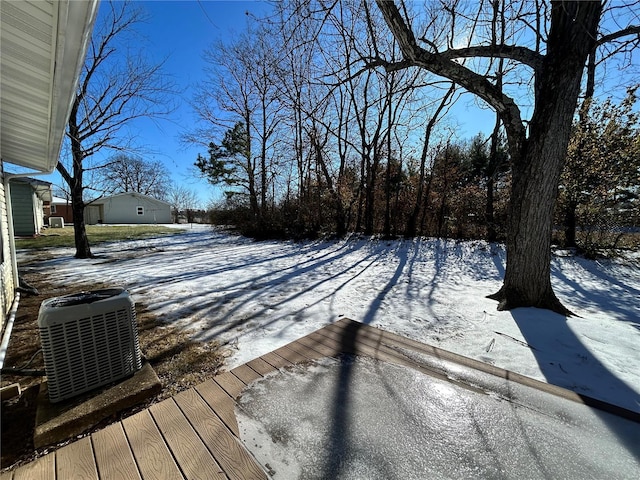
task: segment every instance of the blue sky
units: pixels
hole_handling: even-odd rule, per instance
[[[203,52],[217,40],[233,36],[234,32],[241,32],[247,24],[247,13],[259,16],[270,9],[266,2],[235,0],[179,0],[175,1],[149,0],[137,2],[147,14],[148,22],[138,25],[139,32],[143,37],[149,49],[148,54],[152,62],[166,59],[165,72],[171,75],[182,92],[177,109],[170,118],[150,120],[140,119],[128,125],[129,131],[134,135],[138,146],[149,152],[142,155],[144,159],[160,161],[166,166],[174,183],[196,191],[204,209],[211,200],[220,199],[222,192],[197,176],[193,164],[198,154],[207,154],[204,148],[185,144],[181,140],[181,134],[190,129],[196,121],[190,102],[192,98],[195,84],[203,78],[204,63],[202,59]],[[490,132],[493,127],[494,117],[493,112],[478,109],[471,95],[467,94],[456,110],[460,127],[459,136],[468,137],[480,131]],[[64,183],[57,172],[45,178],[56,186]],[[104,150],[97,155],[107,158],[116,152]],[[101,8],[109,5],[104,1]]]
[[[145,154],[144,159],[161,161],[171,173],[172,181],[197,191],[204,208],[211,198],[220,198],[220,192],[196,175],[193,165],[198,153],[206,154],[205,148],[186,145],[180,141],[181,134],[191,129],[196,121],[190,102],[192,98],[195,84],[202,79],[204,63],[202,53],[217,40],[229,37],[245,28],[247,21],[247,12],[259,17],[270,9],[266,3],[258,1],[234,1],[196,0],[172,1],[152,0],[138,2],[150,17],[147,23],[140,25],[140,32],[145,38],[149,49],[148,54],[152,62],[166,59],[165,72],[171,75],[182,92],[177,111],[167,120],[140,120],[130,125],[130,131],[136,136],[138,145],[153,153]],[[471,94],[465,94],[451,115],[459,125],[457,133],[459,138],[468,138],[481,131],[488,134],[493,128],[495,116],[489,109],[480,109]],[[60,177],[56,174],[47,179],[57,185],[63,184]],[[111,156],[114,152],[103,152],[106,157]],[[105,0],[101,8],[109,6]]]
[[[149,21],[141,26],[141,32],[147,39],[150,49],[151,60],[160,61],[166,58],[165,71],[170,74],[183,92],[176,112],[167,120],[137,121],[133,129],[139,129],[139,142],[154,152],[144,157],[161,161],[172,174],[172,181],[197,191],[204,208],[212,197],[219,197],[220,192],[196,175],[193,165],[198,153],[206,154],[204,148],[186,145],[180,140],[180,136],[194,124],[195,118],[190,104],[195,84],[202,79],[204,65],[201,54],[215,41],[242,30],[247,23],[247,12],[259,14],[268,8],[264,3],[256,1],[169,1],[156,0],[140,2],[149,17]]]
[[[222,196],[220,190],[210,185],[204,180],[197,177],[193,164],[198,154],[207,154],[204,148],[184,144],[180,138],[182,133],[190,129],[196,120],[190,104],[195,84],[202,79],[204,63],[202,59],[202,53],[216,41],[232,35],[243,30],[247,22],[247,12],[259,16],[268,11],[269,7],[265,2],[256,1],[206,0],[189,0],[175,1],[152,0],[138,2],[148,16],[148,22],[137,25],[149,48],[148,54],[151,61],[161,61],[166,58],[165,72],[171,75],[183,93],[178,103],[178,109],[167,119],[137,120],[128,126],[138,145],[150,152],[143,155],[146,160],[157,160],[163,163],[170,172],[172,181],[197,192],[203,208],[212,199],[218,199]],[[493,128],[494,116],[490,111],[479,111],[473,104],[472,96],[466,95],[466,100],[458,108],[460,121],[464,123],[462,136],[470,136],[481,130],[488,132]],[[57,185],[63,185],[61,177],[56,173],[45,179]],[[99,154],[107,158],[116,152],[105,150]],[[109,5],[104,1],[101,8]]]
[[[243,29],[247,21],[247,11],[257,15],[266,10],[267,5],[257,1],[196,1],[192,0],[176,1],[151,0],[137,2],[147,14],[148,22],[138,25],[140,34],[144,37],[151,62],[166,59],[165,72],[172,76],[182,94],[178,102],[178,108],[168,119],[138,120],[128,125],[128,129],[136,138],[137,145],[150,152],[142,155],[146,160],[157,160],[163,163],[169,171],[173,182],[198,192],[203,208],[213,198],[219,198],[219,191],[195,175],[193,165],[198,153],[206,154],[203,148],[185,145],[180,139],[181,133],[187,130],[195,121],[190,103],[194,85],[203,77],[202,53],[215,41]],[[63,181],[57,172],[43,179],[62,186]],[[107,158],[116,152],[104,150],[98,154]],[[109,6],[104,0],[100,8]]]
[[[144,26],[143,33],[148,40],[155,60],[161,60],[167,56],[166,69],[185,90],[178,110],[169,121],[141,121],[135,125],[140,128],[141,142],[159,153],[149,157],[162,161],[173,173],[174,182],[183,183],[188,187],[197,190],[202,201],[206,203],[212,198],[219,198],[220,191],[195,176],[193,165],[198,153],[206,154],[203,148],[186,145],[180,141],[180,134],[196,121],[190,105],[194,85],[202,79],[204,63],[201,55],[215,41],[243,30],[247,23],[247,12],[259,16],[270,9],[264,1],[220,1],[212,0],[196,1],[192,0],[174,1],[153,0],[141,2],[150,18],[148,23]],[[480,131],[491,132],[494,122],[494,114],[488,110],[479,110],[471,95],[467,94],[457,107],[457,116],[461,126],[460,136],[471,136]]]

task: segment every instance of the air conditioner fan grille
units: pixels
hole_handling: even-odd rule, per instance
[[[65,307],[49,306],[57,300],[52,298],[50,303],[43,302],[39,318],[39,327],[44,355],[50,401],[54,402],[62,400],[129,376],[141,368],[141,358],[134,306],[126,290],[119,295],[87,305],[76,305]]]

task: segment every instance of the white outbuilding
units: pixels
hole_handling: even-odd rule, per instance
[[[102,198],[89,202],[85,209],[85,223],[90,225],[97,224],[166,224],[172,222],[171,213],[171,204],[142,194],[130,192]]]

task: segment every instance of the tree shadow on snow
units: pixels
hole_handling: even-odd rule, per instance
[[[640,291],[627,284],[625,284],[606,271],[597,262],[576,259],[572,261],[580,266],[580,270],[574,268],[572,278],[567,274],[561,263],[556,262],[552,263],[552,275],[563,284],[561,288],[568,287],[571,296],[569,308],[581,315],[580,309],[587,309],[596,307],[600,310],[605,310],[615,315],[616,319],[634,324],[635,328],[640,328]]]
[[[379,260],[382,254],[373,248],[361,258],[340,266],[340,270],[333,271],[331,275],[314,275],[321,268],[343,259],[349,254],[361,248],[358,244],[346,243],[329,253],[278,272],[269,272],[232,285],[225,285],[226,290],[242,287],[244,292],[235,295],[241,300],[230,307],[225,308],[225,316],[209,323],[210,327],[217,327],[214,332],[202,332],[195,337],[200,340],[207,340],[213,335],[220,335],[248,325],[253,321],[260,319],[259,328],[266,328],[286,317],[294,319],[305,310],[330,298],[348,283],[360,276]],[[283,314],[269,314],[269,320],[264,320],[265,315],[278,309],[342,275],[346,275],[345,281],[323,296],[317,298],[294,311],[285,309]],[[224,296],[208,302],[201,303],[198,308],[201,312],[224,307],[230,296]],[[271,292],[291,282],[297,286],[281,298],[267,300]],[[250,313],[237,317],[244,304],[258,301],[264,299],[261,306]],[[203,294],[206,299],[210,291]],[[305,282],[299,279],[305,277]]]
[[[335,479],[344,477],[344,467],[343,456],[349,451],[352,440],[350,433],[350,422],[353,417],[351,405],[354,361],[349,359],[341,359],[340,368],[334,391],[333,405],[331,415],[331,423],[327,440],[326,451],[330,453],[325,456],[326,460],[320,478]],[[370,324],[374,321],[376,313],[390,290],[398,283],[409,261],[407,248],[401,248],[395,253],[398,257],[398,262],[394,273],[372,301],[361,323],[351,323],[340,338],[341,351],[357,353],[356,340],[359,330],[363,324]],[[377,467],[382,473],[385,469],[384,459],[377,459],[380,463]],[[414,256],[417,249],[413,249]]]
[[[593,406],[600,401],[611,403],[636,413],[636,422],[640,415],[640,395],[612,372],[590,351],[570,327],[565,317],[549,311],[532,308],[520,308],[510,312],[532,352],[547,383],[562,387],[574,391],[583,398],[585,404]],[[629,423],[618,416],[595,407],[593,411],[618,439],[620,444],[624,446],[635,458],[640,460],[640,428],[629,428]]]

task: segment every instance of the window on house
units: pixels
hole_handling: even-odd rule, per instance
[[[142,206],[137,206],[137,215],[144,215],[144,207]]]
[[[52,204],[50,206],[50,212],[52,215],[56,213],[56,205]]]

